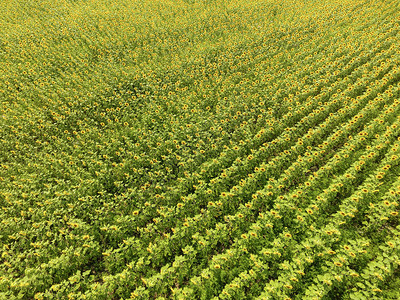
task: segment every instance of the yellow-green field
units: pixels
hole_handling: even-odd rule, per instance
[[[400,229],[399,218],[400,178],[400,2],[396,0],[175,0],[1,0],[0,14],[0,299],[369,299],[400,299]]]

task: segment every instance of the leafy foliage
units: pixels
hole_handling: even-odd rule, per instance
[[[333,1],[277,1],[241,0],[118,1],[43,0],[6,2],[1,13],[0,39],[0,254],[0,299],[398,299],[400,260],[399,212],[400,176],[400,50],[399,46],[400,14],[398,1],[337,0]]]

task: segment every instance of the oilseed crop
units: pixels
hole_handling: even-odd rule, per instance
[[[400,2],[395,0],[7,0],[1,0],[0,16],[0,299],[392,299],[400,299],[400,229],[399,218],[400,180]]]

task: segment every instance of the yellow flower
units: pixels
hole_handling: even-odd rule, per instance
[[[391,241],[388,241],[387,244],[392,248],[396,247],[395,246]]]
[[[284,285],[285,288],[289,289],[293,289],[293,286],[291,285]]]

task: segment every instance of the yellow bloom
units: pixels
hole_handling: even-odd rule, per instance
[[[395,246],[391,241],[388,241],[387,244],[392,248],[396,247]]]
[[[289,289],[293,289],[293,286],[291,285],[284,285],[285,288]]]

